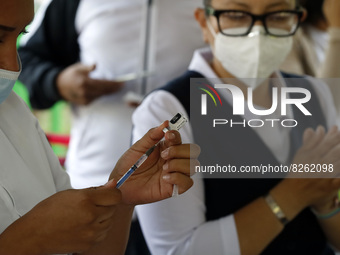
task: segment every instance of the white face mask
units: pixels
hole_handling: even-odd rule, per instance
[[[242,80],[248,87],[256,88],[276,70],[278,69],[292,49],[293,41],[292,36],[279,38],[267,35],[265,35],[265,31],[263,26],[254,26],[251,32],[248,36],[244,36],[236,37],[226,36],[221,33],[216,34],[216,33],[209,22],[207,24],[215,39],[214,52],[215,57],[220,61],[225,70],[226,70],[234,76]],[[234,34],[239,30],[244,31],[243,28],[235,28],[226,30],[230,34]]]
[[[10,71],[2,69],[0,69],[0,104],[7,99],[7,98],[10,94],[14,86],[14,85],[18,78],[21,72],[21,62],[18,56],[19,67],[19,71],[15,72],[16,71]]]

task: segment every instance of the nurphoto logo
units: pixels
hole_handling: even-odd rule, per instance
[[[203,84],[202,82],[202,85],[206,86],[210,91],[204,88],[200,87],[199,89],[205,92],[207,94],[202,94],[201,98],[202,102],[201,112],[203,116],[207,114],[207,95],[209,95],[213,101],[216,107],[217,107],[217,103],[215,98],[213,94],[217,97],[219,101],[221,106],[222,106],[222,101],[219,95],[215,89],[211,86],[207,84]],[[210,92],[211,90],[212,92],[212,93]]]
[[[311,114],[304,105],[311,100],[311,92],[304,88],[290,87],[275,88],[275,87],[271,88],[272,100],[272,106],[268,109],[255,109],[253,101],[253,88],[247,88],[247,103],[245,99],[245,96],[240,88],[234,85],[228,84],[215,84],[214,87],[204,84],[208,88],[198,88],[206,93],[201,95],[201,116],[208,115],[207,94],[212,99],[216,107],[218,106],[215,96],[219,101],[221,106],[223,105],[221,98],[217,91],[222,89],[230,91],[232,98],[233,115],[245,115],[245,108],[246,102],[250,112],[255,115],[260,116],[268,116],[274,113],[278,108],[281,109],[280,116],[287,116],[287,109],[288,105],[294,105],[306,116],[311,116]],[[298,122],[294,119],[278,119],[253,119],[241,122],[235,122],[231,119],[213,119],[213,126],[230,124],[231,126],[240,125],[254,127],[261,127],[265,125],[265,122],[271,123],[272,127],[278,122],[284,127],[294,127],[298,125]],[[288,95],[292,93],[301,95],[301,98],[290,98]],[[281,106],[279,106],[279,97]]]

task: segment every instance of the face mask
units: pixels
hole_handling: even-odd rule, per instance
[[[0,69],[0,105],[3,101],[7,100],[6,99],[10,94],[19,75],[20,75],[21,69],[21,62],[19,58],[18,57],[19,67],[19,71],[17,72]]]
[[[276,70],[279,68],[291,50],[293,43],[292,37],[285,37],[279,38],[267,35],[265,35],[265,31],[263,26],[255,26],[248,36],[236,37],[226,36],[221,33],[216,34],[209,22],[208,21],[208,26],[215,38],[214,53],[215,57],[220,61],[225,70],[227,71],[237,78],[241,79],[249,87],[256,88]],[[231,34],[236,32],[239,30],[244,31],[244,28],[232,28],[225,31]]]

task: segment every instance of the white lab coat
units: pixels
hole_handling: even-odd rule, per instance
[[[37,121],[23,101],[13,92],[0,106],[0,208],[0,234],[10,225],[19,218],[31,210],[36,204],[59,191],[71,188],[69,177],[61,167],[46,138]]]

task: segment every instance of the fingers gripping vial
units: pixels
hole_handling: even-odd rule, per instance
[[[154,150],[159,143],[159,142],[153,146],[137,160],[135,164],[118,180],[116,187],[120,188],[127,179],[140,167]],[[164,134],[165,133],[171,130],[178,130],[185,125],[186,122],[188,121],[186,117],[184,117],[182,113],[178,113],[169,121],[169,125],[168,127],[163,129]],[[177,196],[178,194],[178,188],[175,184],[173,188],[173,192],[172,196]]]
[[[177,131],[182,127],[188,122],[187,118],[182,115],[184,114],[178,113],[169,121],[169,125],[168,127],[163,129],[164,134],[170,130],[177,130]],[[178,187],[175,183],[175,185],[173,185],[173,190],[172,197],[174,197],[178,196]]]
[[[165,133],[170,130],[177,130],[177,131],[187,123],[188,121],[186,117],[184,117],[184,115],[180,113],[178,113],[169,121],[169,125],[168,128],[164,128],[163,131]]]

